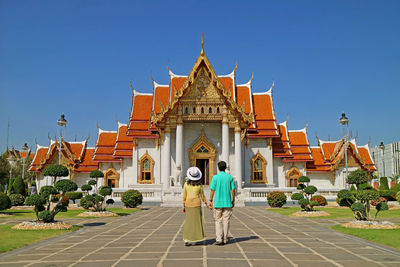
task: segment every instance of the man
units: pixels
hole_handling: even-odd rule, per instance
[[[214,208],[214,216],[216,224],[216,245],[225,245],[228,241],[229,223],[232,213],[232,209],[235,204],[235,184],[232,176],[226,173],[225,172],[226,166],[226,162],[220,161],[218,164],[219,173],[213,176],[210,187],[211,192],[210,195],[210,209]]]

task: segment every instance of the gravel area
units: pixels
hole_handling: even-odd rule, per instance
[[[108,211],[92,212],[94,211],[86,211],[84,212],[79,214],[78,217],[114,217],[119,216],[118,214]]]
[[[54,229],[58,230],[67,229],[71,229],[73,226],[71,224],[59,221],[56,221],[51,223],[47,223],[32,221],[26,221],[21,223],[20,223],[12,227],[12,229],[27,230],[45,230]]]
[[[330,214],[324,211],[298,211],[294,213],[293,212],[292,216],[299,217],[316,217],[325,216],[329,216]]]

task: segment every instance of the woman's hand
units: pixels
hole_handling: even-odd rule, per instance
[[[183,213],[186,213],[185,207],[182,208]]]
[[[213,203],[214,202],[210,201],[208,207],[211,211],[213,208]]]

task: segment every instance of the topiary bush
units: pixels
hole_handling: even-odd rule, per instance
[[[53,222],[54,220],[54,216],[52,212],[47,210],[45,210],[40,212],[39,211],[38,218],[40,220],[41,220],[46,223]]]
[[[54,186],[58,177],[65,177],[69,175],[69,171],[68,170],[65,166],[58,164],[54,164],[46,166],[43,172],[44,177],[45,176],[49,176],[53,177],[53,184]]]
[[[0,193],[0,211],[3,210],[5,210],[11,208],[11,201],[9,197],[5,193],[1,192]]]
[[[95,212],[96,211],[105,211],[106,209],[104,204],[106,203],[107,196],[113,195],[112,194],[112,188],[108,186],[103,186],[99,188],[98,192],[99,194],[86,195],[86,196],[81,199],[80,204],[83,208],[88,209],[93,208]],[[89,192],[92,188],[89,184],[88,184],[80,186],[82,190],[85,191]],[[92,183],[93,185],[94,180],[89,180],[88,183]]]
[[[14,186],[15,178],[10,178],[8,182],[7,194],[10,195],[15,193]]]
[[[96,185],[96,190],[97,188],[98,180],[99,178],[103,178],[104,177],[104,173],[100,170],[95,170],[91,171],[91,172],[89,176],[92,178],[94,178],[96,183],[94,184],[90,184],[93,183],[89,181],[88,184],[91,185]]]
[[[13,186],[14,188],[14,194],[19,194],[23,196],[27,195],[26,194],[25,184],[22,178],[23,177],[20,177],[16,178]]]
[[[268,204],[272,207],[281,207],[286,204],[287,197],[286,196],[283,192],[279,191],[274,191],[269,193],[268,192],[267,198]]]
[[[347,190],[342,190],[338,192],[337,198],[337,202],[346,206],[350,207],[357,221],[358,220],[371,220],[370,212],[371,210],[371,204],[376,205],[376,210],[375,219],[380,211],[386,210],[387,204],[385,205],[379,192],[372,187],[368,182],[370,178],[368,173],[362,170],[357,170],[350,173],[347,179],[347,183],[355,185],[357,190],[354,192]]]
[[[312,197],[311,200],[311,201],[315,201],[319,203],[318,204],[317,206],[325,206],[327,205],[327,201],[325,197],[321,195],[316,195]]]
[[[306,176],[302,176],[298,178],[299,185],[298,183],[297,189],[301,192],[292,194],[291,199],[294,200],[298,200],[298,204],[299,204],[303,211],[314,211],[314,206],[319,206],[319,202],[314,200],[312,200],[313,194],[317,193],[317,189],[316,187],[312,185],[308,185],[309,181],[310,183],[310,178]]]
[[[86,191],[88,193],[92,190],[92,186],[91,186],[87,184],[83,185],[82,184],[81,189],[82,191]]]
[[[66,195],[66,197],[67,195],[69,199],[73,201],[74,204],[76,204],[75,202],[77,199],[81,199],[83,197],[83,193],[81,192],[67,192]]]
[[[384,190],[389,190],[388,178],[386,177],[382,177],[381,176],[380,181],[379,191]]]
[[[391,201],[395,200],[395,198],[396,192],[393,190],[379,190],[379,195],[384,198],[387,200],[385,201]]]
[[[78,187],[76,183],[68,179],[64,179],[56,182],[54,187],[57,191],[62,193],[63,194],[67,193],[65,192],[75,191],[79,188]]]
[[[19,194],[12,194],[9,196],[11,203],[11,205],[14,206],[19,206],[24,204],[25,198],[23,195]]]
[[[94,197],[91,195],[87,195],[83,197],[80,201],[80,206],[84,208],[85,209],[89,209],[93,207],[94,205]]]
[[[39,214],[38,216],[39,211],[45,210],[44,205],[46,205],[46,198],[45,198],[41,195],[37,194],[33,194],[35,195],[28,196],[25,201],[25,204],[29,206],[34,206],[34,210],[36,214],[36,217],[39,222]]]
[[[134,189],[130,190],[129,190],[123,193],[122,192],[121,200],[124,204],[125,206],[130,208],[134,208],[139,205],[142,204],[143,198],[142,194],[137,190],[132,190]]]
[[[390,190],[392,190],[396,192],[400,192],[400,183],[398,183]]]
[[[93,185],[97,185],[97,182],[94,180],[89,180],[88,183],[88,185],[93,186]]]
[[[106,204],[108,205],[112,205],[116,202],[112,199],[107,199]]]

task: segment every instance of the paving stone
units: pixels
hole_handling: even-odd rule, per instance
[[[250,266],[247,261],[243,260],[230,260],[222,259],[218,260],[210,259],[208,260],[207,261],[207,267],[219,267],[223,266],[236,267],[241,267]]]
[[[203,256],[203,251],[191,251],[189,252],[172,252],[167,254],[167,259],[181,259],[194,258],[201,259]]]
[[[382,264],[365,261],[335,261],[339,264],[345,267],[373,267],[382,266]],[[385,262],[385,265],[383,266],[388,266]],[[397,267],[399,266],[398,264]]]
[[[110,254],[112,253],[107,254],[101,253],[96,252],[96,253],[91,254],[82,258],[82,261],[100,260],[110,260],[119,259],[126,253],[120,252],[121,253],[116,253]]]
[[[286,253],[283,255],[293,261],[294,260],[309,260],[314,261],[312,260],[317,260],[321,261],[324,260],[323,258],[315,254],[309,254],[311,253],[303,254],[298,254]]]
[[[142,253],[131,253],[126,256],[126,259],[150,259],[152,260],[157,259],[161,259],[161,258],[164,254],[164,252],[150,252],[144,253],[140,252]]]
[[[36,263],[32,265],[29,266],[31,267],[61,267],[68,266],[74,263],[73,261],[47,261],[49,262],[44,262]]]
[[[118,267],[133,267],[137,266],[144,267],[157,267],[159,260],[122,260],[115,266]]]
[[[266,259],[270,260],[273,259],[277,260],[278,259],[283,260],[284,258],[278,253],[277,252],[273,253],[263,253],[249,252],[245,252],[246,256],[250,259]]]
[[[203,265],[203,261],[201,260],[165,260],[163,263],[163,267],[189,267],[187,266],[194,267],[202,267]]]
[[[78,267],[108,267],[114,264],[117,261],[87,261],[83,262],[79,262],[71,266]]]
[[[292,265],[287,261],[275,260],[257,260],[251,259],[250,262],[251,262],[253,267],[263,267],[267,266],[282,267],[290,267],[294,266]]]
[[[307,267],[312,266],[325,267],[338,266],[334,264],[326,261],[294,261],[298,266],[299,267]]]
[[[222,259],[244,259],[244,257],[242,253],[238,252],[224,252],[210,251],[208,252],[207,253],[207,258]]]

